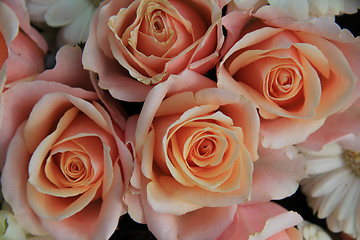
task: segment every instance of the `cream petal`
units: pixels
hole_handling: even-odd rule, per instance
[[[249,240],[258,240],[267,239],[272,236],[281,231],[294,226],[301,222],[303,220],[301,216],[298,213],[290,211],[291,212],[286,212],[270,218],[267,220],[263,229],[260,233],[256,233],[253,235],[249,236]],[[298,234],[297,238],[298,240],[302,239],[300,234]]]
[[[62,0],[56,2],[51,6],[49,8],[46,12],[44,16],[46,23],[50,26],[54,27],[58,27],[63,26],[75,20],[78,16],[79,12],[81,12],[85,10],[89,5],[90,7],[90,3],[85,0],[79,0],[74,3],[73,1],[69,0]]]
[[[0,15],[2,20],[0,25],[1,35],[3,37],[6,44],[9,48],[11,42],[16,36],[18,34],[19,28],[19,24],[20,24],[19,20],[12,9],[6,4],[2,2],[0,4]],[[1,68],[3,66],[1,65],[0,65]],[[6,21],[3,20],[6,19]]]
[[[352,214],[356,211],[356,204],[354,204],[354,203],[359,201],[360,193],[358,190],[360,186],[360,182],[359,180],[355,180],[349,185],[351,185],[346,192],[343,198],[342,199],[341,203],[339,203],[335,210],[334,214],[339,221],[345,220],[346,217]]]
[[[77,12],[80,13],[75,19],[65,26],[60,29],[58,33],[57,40],[57,44],[62,46],[68,44],[72,44],[70,45],[76,46],[77,43],[85,43],[88,38],[89,34],[89,26],[91,22],[93,16],[96,9],[93,6],[89,5],[81,12]]]
[[[349,181],[347,176],[349,175],[349,171],[346,167],[342,167],[335,170],[330,173],[323,175],[323,177],[319,178],[316,182],[312,187],[309,193],[310,193],[312,197],[318,197],[330,194],[332,191],[340,186],[344,186],[345,182]]]
[[[332,171],[343,166],[344,166],[344,162],[341,158],[337,157],[326,157],[322,158],[308,159],[306,163],[307,167],[307,173],[310,174],[320,174]]]
[[[319,202],[320,204],[318,208],[318,214],[317,214],[319,218],[324,218],[329,216],[334,210],[340,202],[344,195],[347,190],[348,190],[349,186],[349,185],[342,187],[338,187],[334,189],[333,190],[332,192],[327,195],[323,196]],[[349,180],[349,178],[346,179]]]

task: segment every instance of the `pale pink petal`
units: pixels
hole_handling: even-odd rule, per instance
[[[315,150],[319,150],[325,145],[340,138],[349,134],[356,134],[360,132],[360,125],[358,124],[359,118],[358,114],[360,107],[360,100],[357,100],[353,105],[344,112],[335,114],[327,118],[323,126],[308,137],[305,142],[298,144],[301,146],[311,149]]]
[[[124,198],[125,198],[124,201],[127,207],[127,212],[131,217],[133,220],[137,222],[142,224],[146,224],[146,222],[144,212],[141,201],[141,197],[140,193],[127,193]]]
[[[263,137],[261,141],[263,146],[269,148],[279,149],[286,146],[303,142],[310,134],[314,132],[321,127],[325,123],[325,119],[314,120],[298,119],[277,118],[272,120],[261,120],[260,129],[261,134]]]
[[[216,239],[229,225],[232,221],[234,214],[236,210],[236,206],[232,206],[221,208],[204,208],[178,216],[170,214],[162,214],[153,210],[149,205],[145,195],[141,193],[141,196],[146,222],[150,231],[159,239],[171,239],[175,238],[182,239],[196,239],[203,240],[215,238]],[[207,220],[204,222],[204,215]],[[190,227],[196,225],[196,228]]]
[[[46,235],[47,232],[42,225],[39,218],[33,211],[29,205],[26,194],[26,188],[28,176],[28,163],[31,156],[26,150],[26,149],[23,137],[24,123],[18,129],[8,148],[7,161],[2,172],[1,180],[2,188],[2,193],[5,199],[11,206],[20,225],[32,233],[38,235]]]
[[[80,47],[73,47],[66,45],[58,50],[56,57],[56,64],[53,69],[47,70],[38,76],[38,79],[49,81],[53,81],[57,82],[73,87],[80,87],[87,90],[93,90],[93,88],[89,76],[89,72],[83,69],[83,66],[81,61],[82,57],[82,53]]]
[[[90,75],[91,81],[101,101],[105,106],[108,111],[112,117],[112,118],[121,129],[125,129],[125,117],[128,115],[123,107],[120,102],[113,98],[108,91],[101,89],[98,85],[98,80],[95,73],[90,71]]]
[[[306,177],[305,170],[305,161],[303,157],[296,148],[292,146],[277,150],[259,147],[259,159],[254,164],[254,168],[252,190],[250,200],[254,202],[259,201],[266,201],[278,199],[282,199],[291,195],[297,190],[300,180]]]
[[[239,38],[241,32],[243,28],[246,24],[251,18],[250,14],[245,12],[245,13],[237,11],[232,12],[228,13],[223,17],[222,18],[222,22],[223,26],[227,29],[228,33],[227,37],[226,37],[224,45],[221,50],[221,55],[225,55],[228,51],[234,44]],[[233,20],[236,19],[236,21]]]
[[[18,80],[22,78],[28,77],[42,72],[44,68],[44,54],[42,50],[38,48],[30,38],[20,31],[17,36],[12,42],[10,46],[10,54],[7,63],[7,84],[13,81]]]
[[[92,237],[97,222],[93,220],[98,218],[101,207],[101,201],[94,201],[96,202],[91,202],[88,206],[79,213],[72,216],[61,221],[54,221],[43,219],[41,220],[43,225],[54,238],[61,240],[86,240],[90,239],[93,240],[97,240]]]
[[[260,203],[255,203],[243,205],[238,205],[232,224],[224,231],[219,240],[252,239],[262,240],[264,239],[268,239],[275,234],[280,232],[294,226],[303,220],[299,214],[292,212],[287,212],[284,208],[277,204],[272,202],[258,202]],[[288,238],[283,239],[291,239],[287,236]],[[280,239],[279,237],[274,239]],[[296,239],[301,240],[298,238],[294,238]]]

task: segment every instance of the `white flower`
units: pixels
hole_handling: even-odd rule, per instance
[[[304,240],[331,240],[331,238],[328,233],[319,226],[315,224],[313,224],[309,222],[304,220],[297,226],[300,231],[302,235]]]
[[[287,11],[292,16],[297,20],[305,20],[314,17],[323,17],[328,18],[334,20],[335,15],[339,15],[344,13],[351,14],[356,13],[360,5],[360,0],[268,0],[269,4],[275,6],[280,7]]]
[[[358,239],[360,238],[360,153],[356,150],[348,148],[342,144],[334,142],[324,146],[322,150],[318,152],[299,147],[300,152],[304,154],[306,161],[307,172],[309,177],[301,181],[301,188],[303,192],[307,197],[308,205],[313,208],[319,218],[326,218],[329,229],[334,232],[338,232],[342,231]]]
[[[25,240],[26,238],[25,232],[22,229],[18,224],[14,216],[11,212],[4,210],[0,210],[0,239],[13,240]]]
[[[45,22],[49,27],[59,27],[60,29],[57,41],[59,46],[66,44],[75,45],[80,42],[85,42],[89,34],[89,28],[93,15],[101,0],[27,0],[27,5],[29,12],[31,21],[37,23],[41,23]]]

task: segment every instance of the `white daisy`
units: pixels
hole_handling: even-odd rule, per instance
[[[300,231],[302,235],[304,240],[331,240],[331,238],[328,233],[319,226],[317,225],[304,220],[297,226]]]
[[[313,151],[299,147],[299,150],[304,154],[306,161],[307,172],[310,176],[300,182],[302,191],[307,197],[308,205],[313,208],[319,218],[326,218],[327,224],[330,230],[334,232],[338,232],[342,231],[350,235],[355,238],[360,239],[360,154],[358,151],[350,150],[340,143],[333,142],[325,145],[321,151]]]
[[[75,45],[80,42],[85,42],[89,34],[89,27],[95,11],[102,0],[27,0],[27,5],[29,12],[31,21],[38,23],[45,23],[51,27],[59,27],[60,29],[57,41],[59,47],[65,44]]]
[[[268,0],[269,4],[275,6],[280,7],[287,11],[292,16],[297,20],[305,20],[314,17],[322,17],[331,19],[335,21],[335,16],[345,13],[350,14],[356,13],[360,5],[360,0]]]

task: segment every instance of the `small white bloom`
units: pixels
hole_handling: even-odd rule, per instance
[[[14,216],[11,212],[4,210],[0,210],[0,239],[13,240],[25,240],[26,238],[25,232],[22,229],[17,222]]]
[[[304,240],[331,240],[331,238],[328,233],[319,226],[315,224],[313,224],[305,220],[302,222],[297,226],[300,231],[302,235]]]
[[[306,161],[307,172],[310,176],[300,182],[303,193],[307,196],[308,205],[313,208],[319,218],[326,218],[329,229],[334,232],[338,232],[342,231],[358,239],[360,238],[360,153],[356,152],[334,142],[325,145],[321,151],[313,151],[299,147],[300,152],[304,154]]]
[[[75,45],[80,42],[85,42],[89,34],[89,27],[93,16],[101,0],[27,0],[27,5],[29,12],[31,21],[38,23],[45,23],[51,27],[59,27],[60,29],[58,35],[58,46],[61,46],[65,44]]]
[[[297,20],[306,20],[310,18],[317,17],[321,17],[328,18],[334,20],[336,15],[339,15],[344,13],[348,14],[352,14],[357,12],[360,7],[360,0],[268,0],[269,4],[274,6],[281,7]]]

